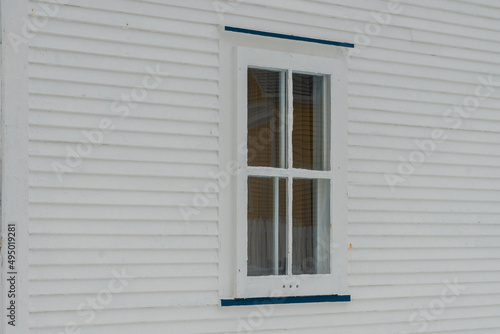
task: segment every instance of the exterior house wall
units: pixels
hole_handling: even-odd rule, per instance
[[[26,229],[28,257],[22,257],[29,280],[23,285],[22,305],[29,308],[29,316],[19,318],[32,334],[65,333],[75,329],[87,334],[146,333],[278,333],[414,333],[425,327],[425,333],[497,333],[500,328],[500,222],[500,152],[499,148],[500,122],[500,43],[500,4],[492,0],[391,1],[367,0],[214,1],[208,0],[72,0],[66,5],[57,5],[57,11],[29,41],[29,48],[20,52],[27,56],[29,80],[29,146],[29,224]],[[227,68],[220,53],[226,34],[220,28],[225,25],[357,44],[355,50],[343,55],[348,58],[349,140],[349,281],[350,303],[279,305],[268,308],[244,307],[220,308],[220,297],[230,295],[230,254],[222,243],[229,216],[223,216],[230,195],[210,194],[198,214],[183,215],[179,208],[189,208],[218,171],[221,157],[226,157],[219,137],[228,138],[232,124],[221,118],[222,74]],[[290,42],[284,46],[297,45],[296,53],[307,53],[309,47],[339,56],[341,49]],[[29,1],[28,20],[35,20],[51,1]],[[12,165],[4,164],[4,173],[24,174]],[[4,324],[6,334],[17,333]],[[399,13],[387,15],[388,9]]]

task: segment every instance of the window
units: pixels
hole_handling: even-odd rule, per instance
[[[237,131],[238,143],[244,143],[246,148],[238,150],[238,161],[241,168],[237,184],[237,298],[339,294],[346,292],[347,249],[346,232],[346,112],[345,65],[336,59],[242,48],[237,48]]]

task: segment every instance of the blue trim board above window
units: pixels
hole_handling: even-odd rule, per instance
[[[232,32],[249,34],[267,37],[285,39],[299,41],[315,43],[329,45],[344,47],[350,48],[354,48],[354,44],[327,40],[310,38],[306,37],[276,33],[247,29],[228,26],[225,26],[225,30]]]
[[[279,304],[288,304],[311,303],[340,302],[351,302],[351,295],[325,295],[323,296],[308,296],[286,297],[253,298],[237,299],[225,299],[221,300],[221,306],[241,306],[256,305]]]

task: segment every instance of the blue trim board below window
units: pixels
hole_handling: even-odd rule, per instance
[[[233,27],[229,26],[225,26],[226,31],[249,34],[267,37],[278,38],[292,40],[307,42],[338,46],[350,48],[354,48],[354,44],[327,40],[296,36],[294,35],[289,35],[262,31]]]
[[[351,295],[324,295],[322,296],[308,296],[286,297],[255,298],[235,299],[225,299],[221,300],[221,306],[239,306],[256,305],[279,304],[287,304],[310,303],[339,302],[351,302]]]

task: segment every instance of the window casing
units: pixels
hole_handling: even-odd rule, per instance
[[[347,241],[346,234],[347,212],[347,184],[346,161],[347,144],[346,103],[346,64],[338,59],[294,54],[237,47],[236,51],[237,111],[237,123],[238,163],[241,168],[237,177],[237,261],[236,298],[345,294],[347,285]]]

